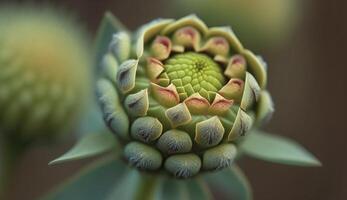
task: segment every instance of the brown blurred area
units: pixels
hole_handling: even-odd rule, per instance
[[[270,200],[274,199],[289,200],[340,200],[347,199],[347,168],[346,149],[347,133],[346,129],[347,73],[347,64],[343,61],[347,53],[347,2],[338,0],[317,0],[306,2],[303,17],[300,22],[298,29],[287,42],[277,49],[265,49],[257,53],[262,54],[268,64],[269,74],[269,89],[273,96],[276,108],[276,112],[272,120],[266,129],[271,132],[292,138],[302,144],[322,161],[324,167],[318,168],[305,168],[286,166],[269,163],[249,158],[242,160],[240,164],[249,178],[254,190],[255,200]],[[28,152],[20,162],[20,166],[16,170],[16,176],[11,188],[11,200],[30,200],[35,199],[43,193],[88,163],[86,161],[57,166],[47,166],[48,162],[65,151],[72,143],[45,147],[38,147]],[[161,9],[167,1],[163,0],[148,0],[144,1],[126,0],[87,1],[83,0],[55,0],[50,3],[66,8],[80,16],[81,21],[85,24],[93,35],[105,10],[110,10],[128,26],[132,29],[157,17],[170,17]],[[34,1],[40,3],[45,1]]]

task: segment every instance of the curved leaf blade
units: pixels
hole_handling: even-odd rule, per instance
[[[241,150],[248,155],[259,159],[277,163],[291,165],[312,167],[317,166],[321,166],[320,161],[303,147],[296,142],[290,139],[281,136],[269,134],[261,131],[257,131],[250,134],[241,145]]]
[[[198,177],[193,179],[189,179],[185,180],[175,179],[171,177],[161,176],[158,181],[154,193],[154,200],[174,200],[178,199],[183,200],[213,200],[212,194],[209,189],[205,181]]]
[[[130,169],[124,176],[120,178],[119,184],[117,184],[113,186],[113,190],[108,194],[106,200],[122,199],[127,200],[136,200],[136,191],[138,186],[141,182],[142,177],[141,176],[140,172],[134,169]]]
[[[102,57],[107,51],[113,34],[122,30],[123,31],[128,31],[124,25],[110,12],[106,12],[104,15],[103,19],[102,19],[100,27],[98,29],[95,43],[96,63],[100,63]]]
[[[233,165],[233,166],[227,169],[222,170],[222,171],[205,175],[205,178],[210,188],[217,193],[222,195],[222,197],[218,197],[218,199],[227,199],[248,200],[252,200],[253,198],[252,194],[252,190],[247,178],[241,170],[237,165]]]
[[[120,199],[129,200],[154,200],[158,191],[160,192],[161,186],[160,175],[156,174],[150,174],[145,172],[141,172],[136,169],[129,170],[127,175],[125,175],[118,186],[114,187],[114,190],[110,194],[107,199],[108,200]]]
[[[194,178],[196,179],[191,179],[183,181],[185,184],[188,191],[189,196],[189,200],[211,200],[213,199],[212,194],[205,181],[206,180],[204,180],[200,178]]]
[[[121,179],[122,175],[126,174],[127,168],[121,161],[114,158],[103,159],[89,166],[57,188],[41,200],[60,200],[77,199],[90,200],[101,199],[106,199],[107,195],[111,192],[115,185],[118,185]]]
[[[92,134],[86,135],[86,136],[80,139],[74,147],[64,154],[58,158],[54,160],[49,163],[51,165],[65,162],[75,160],[77,160],[97,155],[103,153],[116,147],[117,144],[116,139],[113,134],[112,134],[108,132],[102,132],[104,133]]]
[[[160,182],[160,184],[155,193],[155,195],[154,200],[161,200],[165,199],[166,200],[174,200],[178,199],[183,200],[189,200],[189,194],[182,180],[179,180],[168,177],[161,177]]]

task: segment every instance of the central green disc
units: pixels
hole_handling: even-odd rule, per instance
[[[176,86],[177,90],[180,94],[180,96],[184,96],[186,98],[195,93],[199,93],[199,94],[209,100],[211,100],[212,96],[224,86],[226,80],[224,76],[220,65],[214,61],[208,56],[200,53],[189,52],[187,53],[178,54],[168,59],[165,63],[164,67],[167,74],[171,82]]]

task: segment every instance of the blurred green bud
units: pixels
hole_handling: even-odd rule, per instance
[[[258,49],[278,45],[286,40],[295,29],[301,14],[300,1],[296,0],[177,0],[171,1],[171,5],[167,7],[173,14],[180,17],[188,14],[192,12],[197,14],[209,24],[219,26],[225,24],[230,24],[235,32],[239,35],[241,40],[247,44]]]
[[[60,133],[68,131],[78,118],[90,94],[92,57],[87,42],[87,36],[83,29],[79,26],[72,17],[68,17],[67,13],[57,11],[47,7],[36,8],[32,6],[3,6],[0,10],[0,47],[0,131],[24,141],[30,141],[34,139],[43,137],[48,138],[53,137]]]
[[[191,15],[178,20],[164,19],[155,20],[143,26],[134,34],[123,32],[116,33],[110,42],[110,47],[101,64],[104,72],[98,83],[98,97],[104,116],[105,122],[118,137],[124,146],[124,157],[132,165],[142,170],[160,170],[165,171],[177,178],[188,178],[202,172],[222,169],[231,165],[237,153],[238,140],[247,135],[257,121],[259,124],[270,116],[273,110],[273,106],[270,95],[266,91],[267,74],[265,64],[259,56],[244,48],[229,27],[216,27],[208,28],[205,23],[195,16]]]

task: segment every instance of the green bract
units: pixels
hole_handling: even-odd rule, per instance
[[[164,19],[155,20],[143,26],[134,34],[124,31],[115,33],[110,43],[108,52],[104,56],[102,62],[103,76],[98,82],[98,98],[101,105],[105,121],[109,127],[118,137],[124,147],[123,155],[130,164],[140,169],[153,171],[163,169],[178,178],[188,178],[204,171],[222,169],[231,165],[237,153],[239,139],[247,135],[252,128],[269,117],[273,111],[273,106],[270,95],[266,90],[267,75],[265,64],[262,59],[250,51],[245,49],[229,27],[207,27],[197,16],[191,15],[178,20]]]

